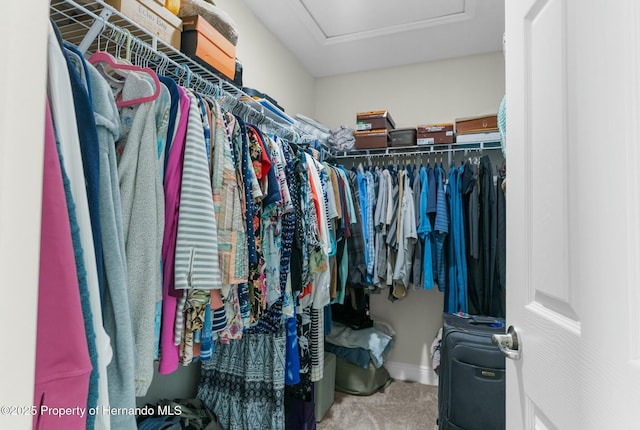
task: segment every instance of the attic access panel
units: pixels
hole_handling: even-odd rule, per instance
[[[465,0],[404,0],[397,2],[386,0],[299,0],[327,39],[368,37],[375,33],[388,33],[404,31],[434,25],[439,22],[465,13]]]

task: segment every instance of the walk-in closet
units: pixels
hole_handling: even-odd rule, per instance
[[[6,345],[0,368],[0,427],[15,429],[108,429],[300,430],[375,429],[482,430],[632,428],[640,418],[638,355],[640,221],[640,126],[640,7],[632,0],[586,6],[570,0],[360,2],[301,0],[36,0],[27,5],[9,2],[0,19],[2,65],[0,72],[0,284],[4,286],[0,317],[6,328]]]

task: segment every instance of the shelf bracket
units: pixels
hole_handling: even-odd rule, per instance
[[[97,19],[96,18],[83,39],[78,48],[81,53],[85,54],[96,38],[103,30],[106,23],[112,15],[113,11],[109,7],[105,7],[101,12]]]

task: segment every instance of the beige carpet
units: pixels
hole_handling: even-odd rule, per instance
[[[317,430],[431,430],[436,428],[437,410],[437,387],[416,383],[400,381],[394,381],[384,390],[370,396],[355,396],[336,392],[334,403],[321,422],[317,424]]]

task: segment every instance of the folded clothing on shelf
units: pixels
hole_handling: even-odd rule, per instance
[[[328,139],[328,144],[332,147],[342,151],[345,151],[353,149],[355,145],[355,138],[353,129],[345,126],[340,126],[332,131],[331,135]]]
[[[204,0],[181,0],[180,9],[178,15],[179,17],[198,16],[202,16],[205,20],[225,37],[233,46],[237,46],[238,36],[238,30],[236,25],[228,14],[211,3]]]

